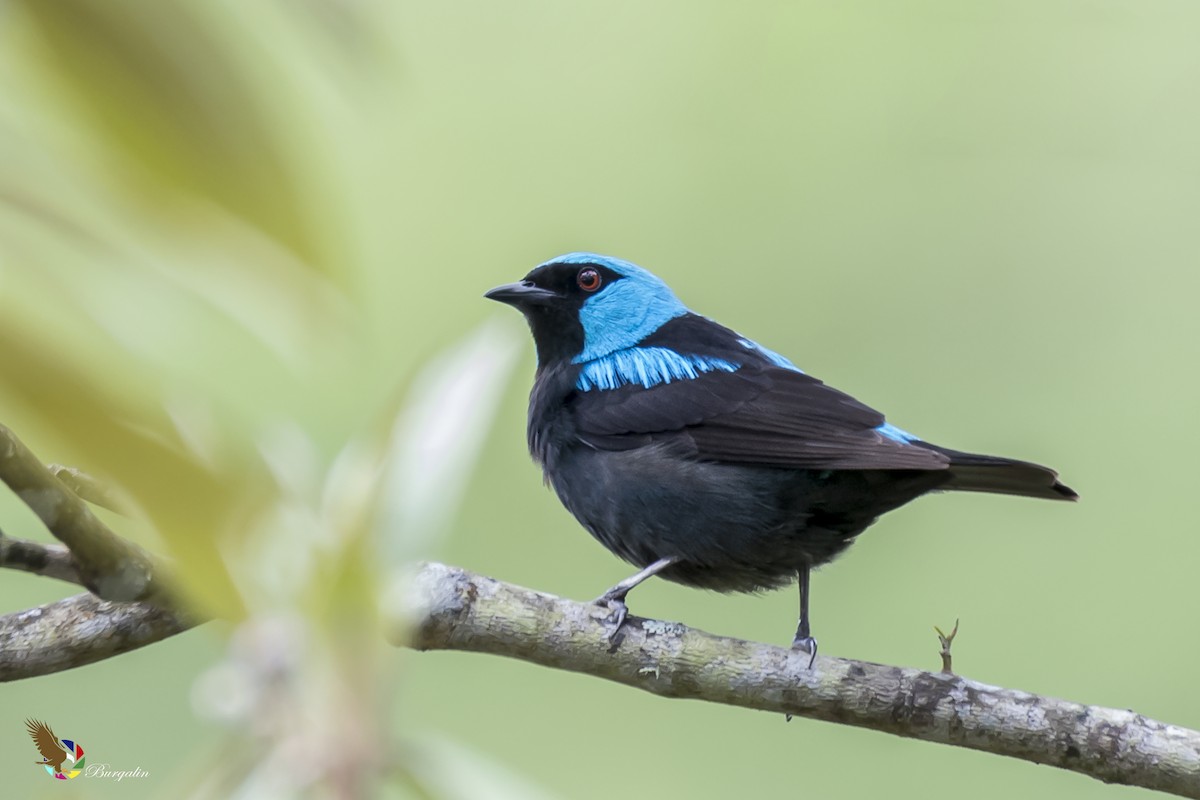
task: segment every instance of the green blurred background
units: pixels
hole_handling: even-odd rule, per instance
[[[690,306],[789,356],[808,371],[888,412],[890,420],[940,444],[1050,463],[1083,498],[1076,506],[977,495],[930,497],[888,516],[814,582],[814,620],[824,654],[936,669],[935,626],[963,620],[954,665],[971,678],[1199,726],[1196,566],[1200,551],[1189,500],[1197,435],[1200,254],[1200,7],[1191,2],[630,3],[112,2],[0,2],[0,416],[42,459],[85,467],[123,488],[143,510],[135,520],[106,517],[119,531],[183,562],[197,603],[235,618],[93,666],[0,687],[0,741],[6,797],[332,797],[347,786],[382,797],[1130,797],[1150,795],[1023,763],[826,724],[656,698],[592,679],[485,656],[389,650],[376,636],[372,597],[401,562],[429,556],[549,592],[587,599],[630,572],[582,531],[546,489],[524,450],[524,405],[534,361],[520,318],[480,296],[562,251],[591,249],[633,260],[660,274]],[[633,611],[757,641],[790,641],[795,593],[726,598],[653,581],[633,596]],[[21,721],[40,717],[115,769],[149,769],[146,780],[47,782]],[[0,612],[23,609],[70,594],[70,587],[6,570],[0,578]],[[367,742],[386,754],[351,763],[359,781],[329,778],[330,753]],[[31,514],[3,492],[0,529],[45,540]]]

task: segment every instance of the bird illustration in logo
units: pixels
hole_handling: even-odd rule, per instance
[[[72,755],[74,747],[68,747],[58,738],[47,724],[37,720],[27,719],[26,723],[28,731],[44,760],[35,763],[47,767],[47,771],[53,770],[54,777],[60,779],[66,779],[62,766],[65,761],[71,761],[74,767],[77,758]],[[82,755],[82,748],[78,748],[78,755]]]

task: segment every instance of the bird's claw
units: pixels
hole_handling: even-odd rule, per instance
[[[620,630],[628,615],[628,608],[623,598],[615,597],[605,594],[595,600],[594,604],[607,608],[609,612],[601,621],[610,628],[606,638],[611,642]]]
[[[817,654],[818,644],[816,639],[810,636],[797,637],[793,640],[792,649],[809,654],[808,668],[811,668],[815,660]]]

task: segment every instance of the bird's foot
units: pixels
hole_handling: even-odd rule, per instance
[[[601,620],[609,629],[606,639],[611,643],[622,627],[628,614],[628,608],[622,596],[616,596],[606,593],[595,599],[594,604],[607,608],[609,613]]]
[[[798,636],[793,640],[792,649],[806,653],[810,655],[808,666],[811,669],[817,654],[818,644],[816,639],[810,636],[802,637]]]

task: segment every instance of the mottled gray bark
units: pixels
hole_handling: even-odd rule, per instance
[[[178,614],[140,603],[112,603],[84,593],[36,608],[0,616],[0,682],[40,676],[93,663],[158,641],[192,627],[195,623]]]
[[[412,584],[407,615],[397,619],[390,630],[393,642],[422,650],[451,649],[497,654],[619,682],[665,697],[696,699],[868,728],[912,738],[969,748],[1076,771],[1107,782],[1143,787],[1200,799],[1200,732],[1152,720],[1131,711],[1084,705],[983,684],[960,676],[819,656],[810,670],[807,654],[768,645],[715,636],[674,623],[631,617],[611,643],[601,619],[609,610],[532,591],[441,564],[425,564]]]

